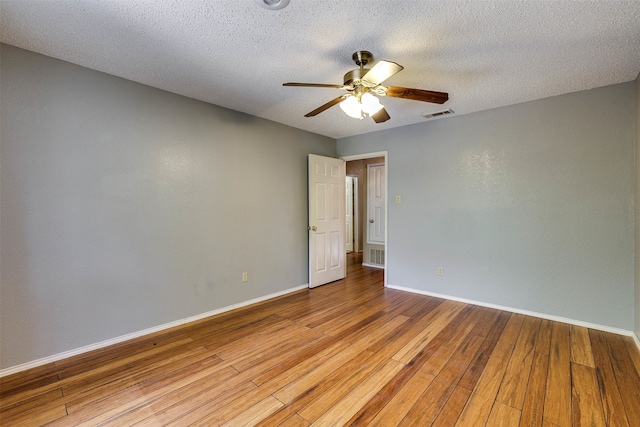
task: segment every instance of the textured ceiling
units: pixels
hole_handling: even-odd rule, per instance
[[[289,7],[274,11],[261,8],[252,0],[58,1],[0,1],[0,41],[124,78],[334,138],[338,138],[425,121],[422,115],[452,108],[456,115],[632,80],[640,73],[640,1],[589,2],[565,1],[484,1],[480,2],[376,0],[291,0]],[[338,89],[282,87],[282,82],[342,83],[343,74],[356,67],[350,56],[357,50],[370,50],[376,58],[400,62],[406,69],[384,82],[391,85],[449,92],[450,99],[444,106],[394,98],[381,99],[392,119],[382,124],[348,117],[336,106],[311,119],[303,115],[343,93]]]

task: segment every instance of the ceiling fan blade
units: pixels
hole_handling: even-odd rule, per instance
[[[362,78],[362,79],[372,84],[377,85],[404,69],[404,67],[394,62],[383,60],[379,60]]]
[[[338,104],[348,97],[352,95],[349,94],[344,94],[330,101],[325,104],[306,114],[305,117],[310,117],[315,116],[320,113],[337,104]]]
[[[381,108],[378,112],[371,116],[376,123],[381,123],[386,121],[390,119],[390,117],[385,108]]]
[[[305,87],[312,87],[329,88],[333,88],[344,89],[349,88],[349,86],[333,84],[329,84],[307,83],[301,83],[289,82],[287,83],[283,83],[283,86]]]
[[[389,86],[386,90],[386,96],[396,97],[401,98],[433,103],[442,104],[448,100],[448,93],[401,87]]]

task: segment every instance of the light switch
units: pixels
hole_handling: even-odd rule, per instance
[[[402,200],[401,202],[401,197],[400,195],[396,195],[395,198],[395,203],[397,204],[401,204]]]

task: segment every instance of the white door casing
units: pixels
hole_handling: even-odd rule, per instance
[[[345,198],[345,251],[350,252],[354,251],[354,217],[353,213],[354,209],[354,181],[353,177],[348,176],[346,177]]]
[[[354,252],[362,251],[360,244],[359,217],[359,194],[358,185],[359,185],[357,177],[352,177],[354,182],[353,187],[353,202],[354,206],[353,213],[353,230],[354,238],[353,236],[354,248]]]
[[[386,196],[385,191],[385,164],[369,164],[367,167],[367,216],[368,220],[367,225],[368,229],[367,236],[367,243],[372,244],[384,245],[385,241],[385,227],[386,223],[385,218]]]
[[[345,235],[345,162],[342,160],[310,154],[308,171],[309,211],[309,287],[314,287],[344,278],[346,274]]]

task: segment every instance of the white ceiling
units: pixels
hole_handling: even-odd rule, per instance
[[[5,1],[0,0],[0,41],[134,81],[327,136],[337,138],[425,121],[422,115],[452,108],[457,115],[632,80],[640,73],[640,1],[485,1],[479,2],[407,0],[292,0],[288,7],[274,11],[261,8],[252,0]],[[444,106],[394,98],[381,99],[392,119],[382,124],[348,117],[336,106],[315,117],[306,119],[303,115],[344,92],[336,89],[283,87],[282,82],[342,83],[344,73],[356,67],[350,56],[357,50],[370,50],[376,58],[398,62],[406,69],[387,80],[385,84],[448,92],[450,99]]]

